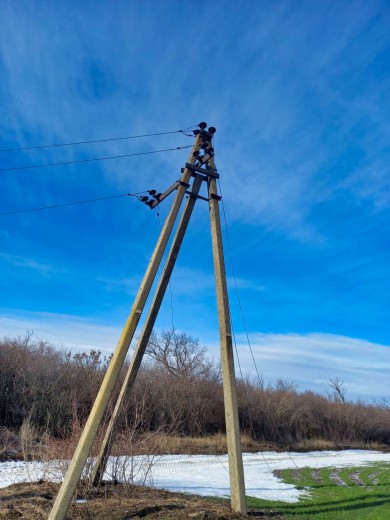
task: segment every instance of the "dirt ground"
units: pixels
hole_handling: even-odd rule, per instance
[[[72,504],[68,512],[67,520],[137,520],[141,519],[192,520],[237,520],[248,518],[232,512],[228,504],[195,496],[143,487],[122,485],[106,484],[100,487],[89,490],[78,488],[77,501]],[[47,518],[58,489],[58,485],[46,482],[16,484],[0,490],[0,519],[11,520],[17,519],[42,520]],[[283,519],[275,513],[253,510],[248,513],[248,517]]]

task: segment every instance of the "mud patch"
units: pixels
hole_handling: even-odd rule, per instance
[[[341,469],[337,469],[331,473],[329,475],[331,480],[338,486],[344,487],[348,487],[347,483],[344,482],[340,476]]]
[[[355,484],[358,486],[363,487],[365,486],[364,482],[361,479],[358,473],[357,472],[353,472],[349,474],[348,473],[348,478]]]
[[[323,480],[320,471],[321,470],[315,469],[311,472],[311,476],[312,478],[316,483],[321,484],[323,483]]]

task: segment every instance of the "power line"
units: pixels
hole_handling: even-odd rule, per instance
[[[237,299],[248,345],[250,350],[252,359],[255,369],[260,387],[262,386],[262,380],[260,376],[250,340],[240,296],[238,286],[233,260],[231,247],[228,226],[226,213],[223,198],[221,199],[226,235],[228,248],[230,261],[234,282]],[[277,432],[281,442],[282,442],[291,461],[296,468],[298,467],[290,452],[289,453],[288,448],[278,428],[277,427],[276,422],[271,414],[272,421],[275,429]],[[220,180],[218,178],[218,183],[221,196],[222,196],[222,192]],[[240,367],[237,345],[236,347],[236,354]],[[241,366],[240,368],[241,377],[242,379]],[[245,384],[243,380],[244,387],[245,389]],[[234,340],[235,342],[235,335]]]
[[[171,134],[180,133],[187,136],[189,135],[184,132],[196,127],[196,125],[190,127],[178,130],[145,134],[134,135],[130,136],[125,136],[93,140],[78,141],[63,143],[31,146],[10,148],[8,149],[0,149],[0,152],[22,151],[36,149],[45,149],[49,148],[70,146],[77,145],[98,143],[125,140],[148,137]]]
[[[131,154],[118,155],[95,158],[76,160],[70,161],[66,161],[54,163],[49,163],[34,165],[28,165],[16,167],[4,168],[0,168],[0,171],[5,171],[20,170],[29,169],[50,167],[71,164],[76,164],[109,160],[113,159],[122,158],[126,158],[136,156],[140,156],[165,152],[171,151],[175,151],[190,148],[193,146],[189,145],[187,146],[180,146],[176,147],[150,151],[133,153]]]
[[[100,201],[119,198],[130,196],[131,197],[137,197],[141,194],[147,192],[145,191],[141,192],[133,193],[127,193],[110,196],[101,197],[97,198],[80,201],[76,201],[67,203],[53,205],[40,207],[32,208],[17,210],[6,212],[1,212],[0,216],[22,213],[32,212],[50,209],[64,207],[74,205],[90,203]]]
[[[250,404],[249,395],[246,383],[244,379],[239,356],[238,350],[235,333],[231,315],[230,320],[231,327],[234,346],[240,374],[241,379],[245,394],[247,403],[247,407],[249,422],[252,434],[254,440],[256,440],[256,434],[254,426],[250,409]],[[262,457],[269,470],[272,472],[272,469],[265,456],[263,452],[261,452]]]
[[[261,385],[261,379],[255,359],[247,328],[242,305],[238,289],[238,286],[234,267],[231,249],[230,238],[228,230],[227,218],[224,204],[223,197],[221,200],[226,233],[227,242],[232,273],[234,281],[235,289],[239,306],[241,317],[243,323],[248,345],[250,350],[252,359],[256,372],[259,383]],[[218,178],[219,189],[222,197],[221,183]]]

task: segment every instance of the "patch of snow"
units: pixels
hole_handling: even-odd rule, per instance
[[[298,490],[294,485],[283,483],[278,477],[273,474],[274,470],[309,467],[311,468],[363,466],[371,463],[382,462],[390,462],[390,453],[384,453],[376,451],[356,450],[345,450],[343,451],[326,451],[302,453],[288,453],[262,452],[251,454],[243,454],[246,489],[247,495],[269,500],[276,500],[288,502],[296,502],[307,493],[303,490]],[[206,496],[229,496],[230,492],[227,456],[197,455],[190,456],[184,455],[168,455],[156,458],[152,464],[149,482],[156,487],[172,491],[186,492]],[[52,467],[46,463],[34,462],[9,462],[0,463],[0,487],[5,487],[18,482],[31,482],[43,479],[56,481],[61,480],[61,473],[56,470],[56,461],[52,462]],[[138,466],[142,466],[142,457],[135,457],[135,462]],[[126,467],[125,457],[119,457],[122,467]],[[113,466],[118,465],[118,460],[110,459]],[[110,466],[104,478],[110,479]]]

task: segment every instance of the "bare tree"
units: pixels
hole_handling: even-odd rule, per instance
[[[219,378],[219,368],[209,359],[206,356],[207,348],[199,345],[199,340],[185,333],[178,333],[173,329],[162,331],[158,336],[154,331],[149,341],[148,347],[146,352],[154,365],[166,372],[171,376],[180,377],[204,379],[210,379]]]
[[[337,402],[345,403],[346,387],[345,389],[344,381],[337,377],[333,379],[331,378],[329,381],[329,385],[331,389],[331,397],[333,397],[334,401]]]

